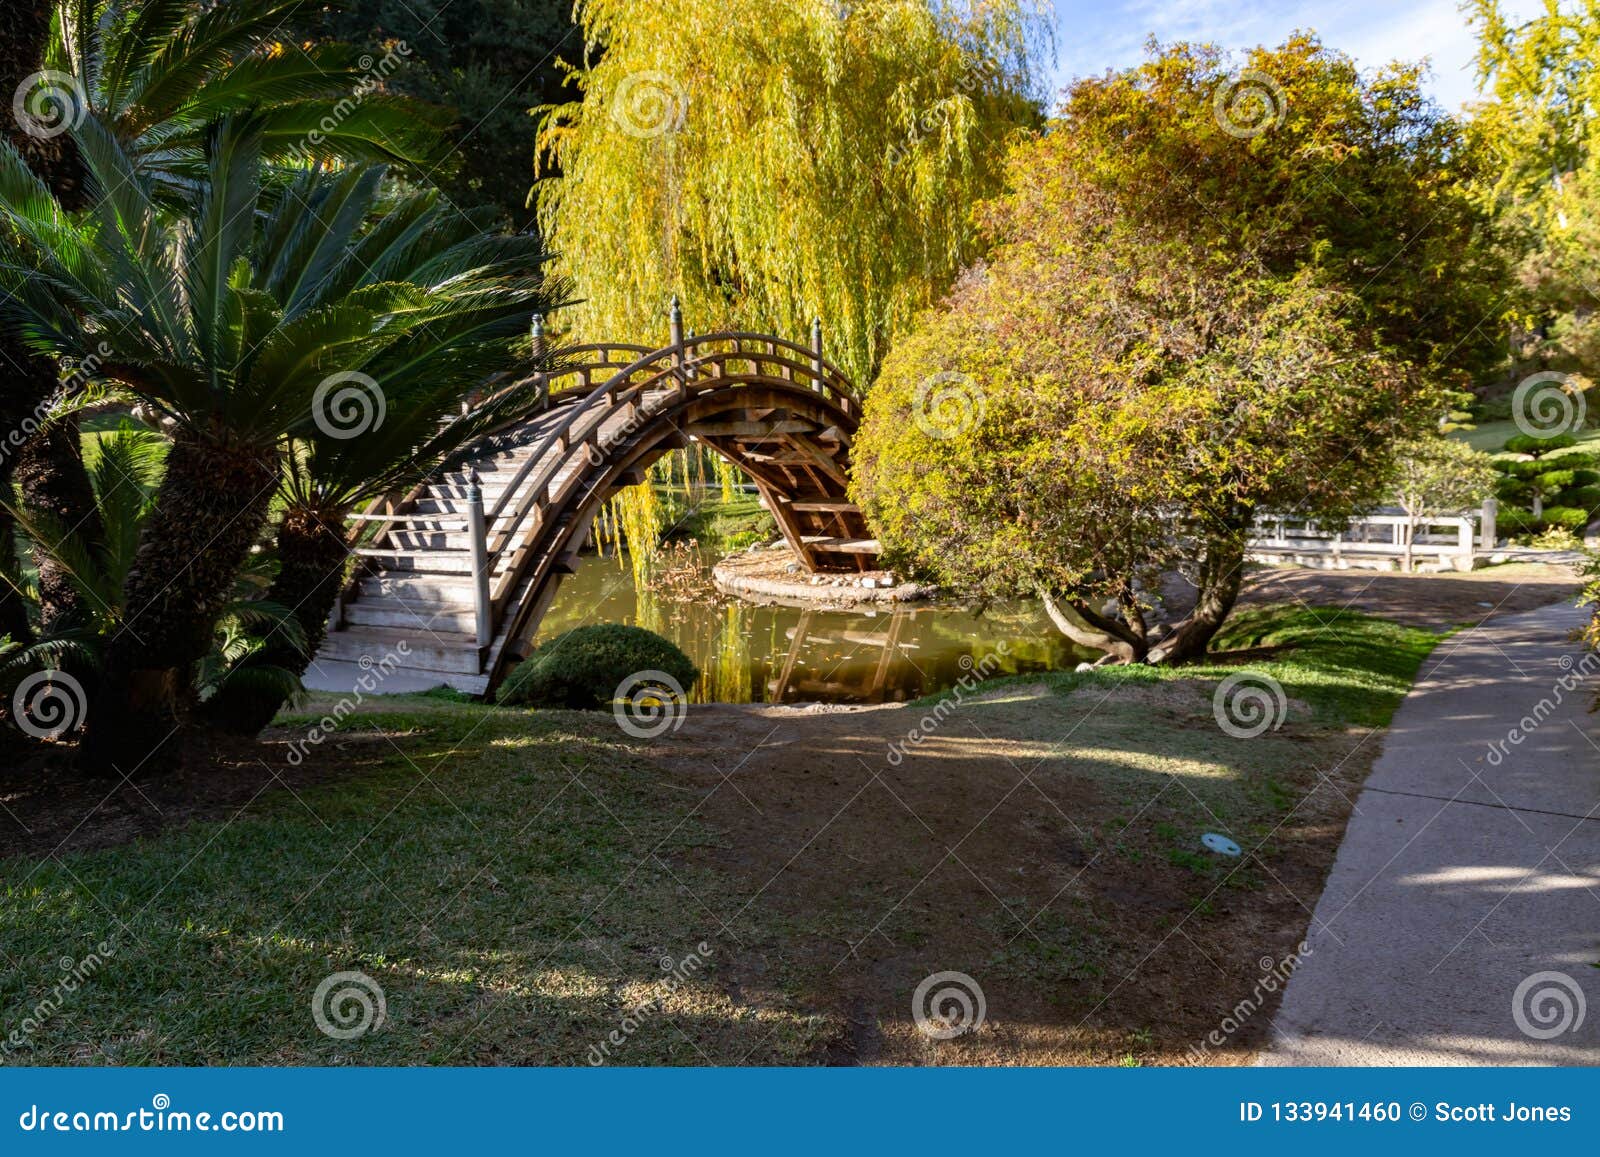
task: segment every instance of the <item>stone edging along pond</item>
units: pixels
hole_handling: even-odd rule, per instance
[[[719,591],[736,597],[820,606],[894,604],[927,600],[936,594],[936,587],[908,582],[898,582],[888,571],[871,571],[858,574],[808,575],[803,570],[789,571],[788,567],[795,564],[795,557],[786,545],[778,548],[743,552],[724,558],[712,568],[713,583]]]

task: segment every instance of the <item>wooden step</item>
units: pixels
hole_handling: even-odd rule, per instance
[[[405,630],[439,633],[455,633],[476,638],[476,610],[473,604],[442,604],[390,598],[364,598],[346,604],[344,611],[345,619],[350,628],[367,627],[390,627]]]
[[[802,536],[802,543],[808,547],[817,550],[854,554],[881,554],[880,542],[875,539],[865,539],[818,536]]]
[[[357,663],[369,660],[375,670],[386,664],[401,670],[423,670],[457,674],[478,675],[481,669],[481,659],[475,636],[464,633],[425,629],[419,626],[408,628],[361,626],[329,633],[319,653],[319,658],[323,657]]]

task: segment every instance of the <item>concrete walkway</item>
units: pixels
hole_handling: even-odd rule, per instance
[[[1491,620],[1440,644],[1397,714],[1351,821],[1312,921],[1307,954],[1287,988],[1263,1065],[1342,1065],[1600,1064],[1600,846],[1600,716],[1587,712],[1600,685],[1600,659],[1567,638],[1587,615],[1569,604]],[[1521,1021],[1548,1040],[1525,1033],[1513,1008],[1520,985],[1523,989]]]

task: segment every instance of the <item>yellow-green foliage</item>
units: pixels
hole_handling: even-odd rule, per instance
[[[988,260],[889,355],[854,445],[854,494],[896,563],[995,595],[1061,590],[1089,602],[1126,597],[1175,566],[1201,574],[1241,545],[1254,511],[1264,508],[1335,518],[1382,496],[1390,439],[1423,426],[1438,413],[1428,382],[1454,369],[1432,347],[1456,341],[1481,317],[1443,283],[1430,292],[1431,326],[1415,333],[1413,293],[1433,282],[1433,260],[1470,245],[1473,217],[1441,189],[1451,126],[1430,121],[1409,73],[1363,80],[1347,59],[1302,36],[1277,49],[1254,52],[1249,64],[1274,79],[1287,110],[1282,122],[1250,137],[1221,124],[1211,94],[1230,74],[1216,54],[1182,45],[1161,52],[1141,69],[1075,84],[1053,131],[1016,149],[1008,192],[987,210],[998,238]],[[1387,206],[1382,220],[1352,221],[1349,202]],[[1326,188],[1326,156],[1343,156],[1337,191]],[[1391,122],[1396,106],[1408,109],[1404,134]]]
[[[813,0],[580,0],[575,11],[589,42],[605,49],[572,75],[582,101],[542,111],[544,159],[562,174],[536,186],[540,222],[584,302],[562,317],[584,339],[663,341],[665,299],[678,292],[691,328],[771,330],[800,339],[815,316],[826,324],[830,354],[858,383],[867,384],[893,335],[941,294],[978,249],[969,207],[999,190],[1001,154],[1009,138],[1038,118],[1029,94],[1030,37],[1041,9],[1035,0],[983,0],[979,3],[877,0],[841,5]]]

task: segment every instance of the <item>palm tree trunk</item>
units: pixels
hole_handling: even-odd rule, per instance
[[[302,676],[324,639],[329,618],[344,582],[350,551],[343,531],[348,509],[320,511],[292,505],[281,518],[276,537],[276,552],[280,568],[265,597],[292,610],[306,637],[304,652],[277,634],[252,659],[257,664],[279,666]],[[225,730],[242,735],[257,735],[283,707],[285,700],[255,685],[232,690],[226,687],[206,704],[207,719]]]
[[[180,433],[169,453],[166,471],[125,587],[126,619],[107,647],[101,694],[89,705],[82,759],[90,772],[119,771],[124,774],[154,758],[161,768],[176,765],[193,701],[193,668],[213,645],[216,620],[232,595],[234,580],[260,532],[279,477],[275,453],[260,448],[223,445]]]
[[[26,509],[47,514],[59,526],[95,548],[103,542],[104,533],[93,489],[83,463],[79,422],[75,415],[53,421],[47,428],[31,437],[18,454],[14,476]],[[48,634],[60,625],[89,623],[96,609],[89,605],[78,585],[48,550],[37,548],[32,552],[38,572],[41,633]]]

